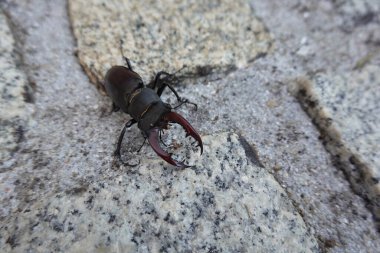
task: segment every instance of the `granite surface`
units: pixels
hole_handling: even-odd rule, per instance
[[[15,42],[5,14],[0,9],[0,35],[1,39],[0,44],[0,112],[0,173],[12,167],[17,162],[14,158],[14,152],[18,150],[18,144],[23,140],[23,133],[29,121],[29,116],[32,112],[31,108],[27,105],[26,100],[28,100],[27,79],[24,73],[19,69],[20,61],[19,55],[17,54]]]
[[[255,166],[249,159],[251,150],[245,151],[236,134],[222,133],[203,137],[205,153],[202,158],[196,155],[189,158],[189,162],[193,164],[192,168],[181,170],[166,165],[163,161],[156,158],[151,159],[141,156],[141,165],[133,168],[115,167],[106,171],[101,180],[79,185],[58,194],[51,194],[32,203],[18,215],[7,217],[0,233],[2,251],[9,252],[12,248],[20,252],[43,252],[49,249],[59,252],[248,252],[319,252],[317,241],[309,233],[302,219],[277,181],[262,167]]]
[[[311,77],[311,80],[301,78],[297,81],[299,92],[299,98],[303,103],[309,113],[326,136],[326,144],[330,152],[335,156],[350,179],[356,190],[372,201],[371,202],[376,216],[380,223],[380,159],[379,155],[380,151],[380,131],[378,127],[380,124],[380,67],[373,65],[366,65],[363,69],[354,71],[352,73],[342,76],[319,74]]]
[[[335,166],[336,158],[326,151],[318,131],[297,101],[287,90],[297,77],[327,69],[341,73],[350,72],[356,66],[363,66],[364,58],[379,47],[376,22],[376,13],[365,23],[354,23],[347,32],[344,22],[368,16],[367,4],[362,11],[346,2],[283,0],[280,5],[278,1],[252,1],[255,17],[260,16],[261,21],[276,39],[276,50],[266,56],[262,55],[248,66],[229,75],[210,75],[203,79],[191,79],[181,84],[175,84],[180,94],[198,103],[199,109],[196,113],[190,106],[181,108],[180,113],[190,121],[203,136],[226,130],[240,132],[248,142],[244,145],[255,147],[256,153],[252,162],[270,171],[286,193],[288,200],[281,198],[287,203],[291,201],[308,228],[297,231],[309,231],[312,244],[313,237],[317,238],[320,251],[335,252],[376,252],[380,245],[380,240],[366,202],[354,192],[340,168]],[[129,117],[121,113],[110,114],[110,99],[99,94],[83,72],[80,66],[67,12],[65,1],[31,1],[4,1],[0,2],[12,24],[12,31],[17,41],[21,41],[20,50],[28,80],[36,84],[33,119],[39,124],[35,127],[27,128],[14,156],[17,163],[4,173],[0,173],[1,202],[0,219],[0,233],[8,237],[0,237],[0,245],[13,253],[32,245],[42,248],[48,245],[59,251],[65,240],[83,240],[91,250],[98,241],[99,250],[119,247],[107,242],[123,241],[121,237],[107,239],[106,234],[114,232],[103,229],[121,223],[116,201],[109,193],[117,191],[121,199],[126,200],[118,179],[137,178],[139,171],[122,166],[115,162],[112,155],[119,131]],[[184,172],[175,171],[158,161],[147,144],[138,155],[134,153],[144,139],[136,128],[131,128],[127,133],[123,146],[123,158],[140,161],[142,167],[149,166],[145,161],[151,161],[157,165],[159,170],[173,175],[155,179],[154,183],[162,185],[181,173],[197,172],[194,168]],[[101,218],[88,227],[76,226],[77,231],[90,231],[91,235],[83,239],[64,218],[74,216],[74,224],[81,223],[80,218],[96,213]],[[29,237],[44,233],[45,229],[52,232],[47,236],[52,241],[24,241]],[[262,224],[269,224],[273,214],[268,212],[268,217],[262,214]],[[146,230],[141,225],[139,239],[154,232]],[[202,231],[211,231],[214,224],[203,222]],[[121,61],[116,43],[112,50],[116,55],[112,61]],[[83,214],[65,209],[73,206],[81,206]],[[369,59],[374,65],[379,59],[377,54]],[[175,102],[173,97],[166,93],[164,100]],[[104,207],[101,202],[111,200],[110,208]],[[18,221],[28,222],[23,227],[17,228]],[[156,171],[145,171],[146,176],[155,175]],[[150,74],[163,68],[151,67]],[[279,185],[267,184],[275,191]],[[146,207],[142,204],[136,203],[141,209]],[[145,247],[139,240],[139,247]],[[33,232],[34,224],[38,233]],[[135,189],[130,184],[128,189]],[[32,216],[37,212],[39,217]],[[301,238],[296,234],[293,238]],[[95,209],[102,206],[103,210]],[[70,238],[64,236],[67,232]]]
[[[271,49],[272,39],[262,23],[256,18],[253,10],[247,1],[242,0],[232,1],[225,0],[219,1],[210,1],[200,4],[196,1],[186,1],[166,0],[157,2],[151,0],[135,1],[69,0],[69,9],[73,30],[77,40],[79,59],[86,72],[94,83],[101,82],[107,70],[113,65],[124,64],[120,50],[120,40],[123,40],[122,51],[125,56],[129,57],[137,72],[147,81],[152,74],[152,70],[172,72],[181,68],[186,65],[187,67],[182,73],[190,72],[205,75],[216,69],[226,71],[232,68],[242,67],[260,55],[264,55]]]
[[[186,88],[179,88],[182,94],[186,94],[188,98],[200,105],[199,114],[188,114],[187,110],[181,109],[182,114],[196,119],[195,126],[202,132],[206,132],[210,129],[221,131],[231,129],[237,129],[257,151],[261,163],[270,170],[292,198],[307,224],[314,228],[317,237],[324,246],[333,252],[358,252],[377,248],[380,244],[371,213],[366,208],[366,203],[358,196],[354,194],[344,174],[339,168],[334,166],[335,162],[326,150],[321,140],[321,136],[294,97],[289,94],[288,89],[292,82],[285,79],[279,79],[280,69],[273,74],[272,69],[268,69],[268,59],[260,59],[253,66],[253,70],[248,69],[235,72],[221,80],[211,81],[198,81]]]

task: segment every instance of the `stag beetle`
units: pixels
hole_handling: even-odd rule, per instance
[[[181,99],[175,89],[165,80],[173,75],[163,71],[158,72],[152,82],[145,86],[142,79],[139,74],[134,71],[128,58],[124,57],[127,67],[123,66],[114,66],[109,69],[105,77],[105,87],[106,91],[113,101],[114,111],[121,110],[133,117],[125,125],[120,134],[115,155],[121,160],[120,150],[121,145],[126,129],[137,123],[138,128],[140,129],[145,139],[148,139],[150,145],[157,154],[168,163],[181,168],[189,167],[182,162],[174,160],[171,155],[162,149],[159,143],[158,137],[162,130],[168,128],[169,122],[177,123],[185,129],[187,138],[189,135],[197,141],[202,155],[203,151],[203,144],[200,136],[187,120],[172,110],[185,103],[196,104],[192,103],[185,99]],[[170,104],[163,102],[160,97],[167,86],[172,91],[180,104],[173,108]]]

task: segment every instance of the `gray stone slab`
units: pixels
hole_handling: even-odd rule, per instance
[[[363,31],[368,27],[356,28],[353,34],[336,33],[336,23],[327,21],[326,17],[339,17],[333,13],[321,13],[316,4],[311,2],[296,4],[292,1],[255,1],[256,10],[280,42],[275,53],[269,57],[259,60],[248,69],[239,71],[221,80],[193,82],[186,86],[177,87],[180,93],[198,103],[200,108],[197,113],[186,107],[180,112],[203,134],[223,130],[240,129],[251,145],[255,145],[261,160],[285,189],[305,221],[314,231],[322,249],[331,252],[376,252],[380,244],[373,222],[363,200],[354,194],[341,172],[333,166],[331,157],[325,151],[318,138],[318,133],[297,103],[287,92],[288,80],[306,72],[303,67],[322,66],[334,68],[336,62],[341,67],[352,67],[346,59],[348,50],[338,42],[349,41],[354,44],[358,38],[364,43]],[[96,183],[112,177],[112,183],[117,182],[117,175],[124,175],[129,169],[113,165],[112,153],[120,128],[128,118],[121,114],[109,114],[110,100],[98,94],[83,74],[74,54],[74,44],[67,17],[64,1],[50,1],[42,3],[38,1],[14,2],[2,1],[3,5],[25,36],[23,51],[29,78],[37,84],[36,101],[37,112],[34,118],[42,125],[28,130],[20,151],[17,155],[18,165],[1,176],[1,205],[3,209],[0,217],[1,231],[7,230],[5,217],[25,216],[33,203],[44,203],[43,198],[58,200],[51,196],[83,194],[89,189],[93,192],[104,189]],[[142,143],[142,138],[137,129],[133,128],[126,135],[123,154],[125,158]],[[320,34],[321,37],[308,37],[304,45],[312,49],[298,61],[294,53],[305,34]],[[142,149],[141,157],[155,157],[147,146]],[[360,44],[361,50],[350,50],[356,55],[363,51],[364,44]],[[327,53],[320,48],[335,51],[337,55]],[[54,224],[59,232],[61,224]],[[62,233],[51,240],[59,240]],[[15,242],[11,236],[7,244]],[[323,7],[327,2],[318,1]],[[104,214],[104,221],[111,217]],[[309,18],[302,22],[307,13]]]
[[[372,65],[367,65],[363,69],[355,71],[345,75],[323,74],[318,74],[311,77],[311,80],[300,78],[297,83],[299,87],[299,97],[305,107],[316,123],[322,130],[326,137],[326,144],[329,150],[337,159],[341,164],[340,166],[345,170],[346,174],[358,192],[362,194],[371,201],[376,216],[380,220],[380,142],[380,67]]]
[[[180,170],[165,165],[162,160],[142,158],[139,166],[132,168],[123,168],[107,172],[102,179],[89,185],[65,189],[60,193],[41,198],[28,206],[28,211],[6,218],[7,229],[0,232],[2,251],[9,251],[13,248],[6,241],[13,240],[18,251],[45,251],[50,248],[62,252],[188,252],[192,251],[201,252],[219,251],[236,252],[319,252],[317,241],[308,232],[303,220],[289,200],[285,192],[273,177],[266,170],[251,163],[236,134],[222,133],[203,137],[205,152],[202,158],[196,155],[189,160],[194,166],[188,169]]]
[[[180,94],[186,94],[186,97],[198,104],[200,112],[195,114],[187,109],[181,109],[181,113],[186,117],[196,119],[193,125],[202,132],[219,131],[230,129],[237,129],[256,150],[261,163],[272,172],[294,201],[307,224],[314,228],[317,237],[326,249],[335,252],[351,252],[370,251],[380,246],[377,232],[371,214],[367,209],[364,201],[354,193],[346,178],[340,169],[334,166],[334,161],[326,150],[320,139],[320,134],[296,99],[289,94],[288,87],[292,81],[285,79],[280,71],[273,72],[269,66],[272,59],[268,58],[259,60],[249,69],[238,71],[221,80],[205,82],[201,81],[195,82],[185,88],[179,87]]]
[[[158,1],[108,1],[94,0],[90,1],[76,0],[69,0],[69,8],[73,30],[77,40],[79,50],[78,55],[81,63],[93,82],[102,81],[105,73],[112,65],[123,64],[120,51],[120,38],[124,41],[122,48],[123,54],[130,58],[138,73],[145,79],[151,75],[153,71],[175,71],[185,65],[189,66],[185,71],[196,72],[203,74],[215,69],[224,70],[237,67],[242,67],[259,55],[265,54],[271,49],[272,39],[262,23],[255,16],[254,12],[247,1],[242,0],[232,1],[211,1],[200,4],[194,1],[174,1],[170,0]]]

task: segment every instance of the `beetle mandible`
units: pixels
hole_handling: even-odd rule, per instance
[[[139,74],[134,71],[128,58],[124,57],[127,67],[123,66],[114,66],[110,68],[106,74],[104,84],[106,91],[113,101],[113,105],[114,111],[121,110],[133,117],[125,125],[120,134],[115,154],[121,160],[120,150],[121,145],[126,129],[137,123],[138,128],[140,129],[145,139],[148,139],[150,145],[157,154],[168,163],[181,168],[189,167],[183,163],[172,158],[171,155],[161,148],[158,138],[161,131],[168,128],[169,122],[177,123],[183,127],[186,132],[186,136],[190,136],[196,140],[200,149],[202,155],[203,151],[203,144],[200,136],[187,120],[172,110],[185,103],[195,104],[190,102],[186,99],[182,99],[171,85],[166,80],[172,74],[162,71],[158,72],[152,82],[145,86],[142,79]],[[174,108],[169,104],[163,102],[160,97],[167,86],[172,91],[180,104]]]

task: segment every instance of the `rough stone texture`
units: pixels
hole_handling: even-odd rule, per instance
[[[44,251],[48,249],[64,252],[187,252],[218,252],[222,250],[228,252],[281,252],[318,252],[318,245],[315,239],[309,234],[301,217],[296,211],[282,188],[264,168],[253,165],[247,157],[237,134],[221,134],[204,137],[205,155],[200,159],[198,155],[189,159],[194,166],[190,169],[180,170],[172,167],[168,168],[162,160],[142,158],[141,165],[133,168],[107,171],[102,180],[57,194],[52,194],[33,203],[28,207],[28,211],[6,219],[7,228],[1,234],[3,250],[8,251],[13,247],[5,242],[11,237],[19,252],[30,251]]]
[[[318,1],[286,0],[281,2],[275,1],[252,1],[253,7],[275,38],[276,52],[265,59],[260,59],[254,67],[261,66],[274,71],[273,73],[267,72],[267,75],[273,75],[279,85],[287,85],[293,83],[295,79],[306,74],[312,75],[325,72],[337,75],[347,75],[354,69],[361,69],[367,64],[380,65],[379,13],[380,2],[375,0],[353,1]],[[287,188],[304,213],[309,215],[310,219],[305,218],[306,221],[312,223],[327,249],[334,252],[377,252],[380,244],[379,237],[372,224],[373,220],[363,209],[368,203],[359,203],[357,197],[352,197],[348,185],[337,183],[344,180],[341,176],[332,166],[339,162],[333,155],[331,159],[323,155],[318,148],[308,150],[317,160],[306,162],[303,167],[300,163],[291,162],[283,164],[291,170],[280,170],[276,174],[278,180],[291,187]],[[306,173],[314,182],[301,179]],[[303,197],[313,192],[313,197],[307,200]],[[288,174],[297,164],[297,170],[292,173]],[[317,208],[309,210],[310,204]],[[285,150],[287,146],[278,145]],[[311,141],[308,146],[314,147]],[[283,101],[280,96],[277,101]],[[315,215],[316,209],[320,215]],[[323,135],[319,140],[323,142]],[[288,135],[290,141],[292,135]],[[268,153],[273,150],[267,149]]]
[[[256,61],[246,69],[238,70],[232,75],[217,79],[211,76],[206,80],[190,81],[188,85],[176,86],[180,94],[198,103],[200,109],[196,112],[185,106],[180,111],[203,135],[223,130],[241,131],[251,145],[257,147],[257,155],[266,168],[271,170],[284,188],[307,224],[318,239],[322,250],[330,252],[376,252],[380,247],[379,235],[376,231],[370,214],[361,198],[354,194],[342,173],[333,164],[334,159],[324,150],[318,132],[296,101],[286,90],[296,77],[326,69],[339,72],[351,71],[362,58],[377,48],[376,17],[366,25],[354,26],[349,34],[342,29],[343,20],[351,20],[351,15],[339,14],[338,1],[307,1],[285,0],[281,2],[271,1],[252,1],[256,14],[260,16],[276,39],[276,51]],[[1,196],[0,231],[9,231],[5,228],[14,225],[4,220],[19,216],[32,220],[28,215],[34,203],[48,204],[46,198],[57,204],[67,201],[67,196],[78,196],[99,190],[99,196],[108,196],[100,184],[108,180],[107,188],[116,189],[117,175],[123,177],[131,168],[115,165],[111,155],[120,129],[128,118],[120,113],[109,115],[111,101],[106,97],[100,96],[84,75],[74,55],[74,46],[64,2],[31,0],[22,2],[4,1],[2,3],[20,34],[24,34],[25,38],[22,50],[29,79],[37,85],[35,100],[36,114],[33,116],[39,125],[25,131],[25,138],[15,156],[19,163],[0,177]],[[140,155],[133,154],[143,140],[136,127],[127,132],[123,152],[125,160],[133,156],[138,159],[147,157],[154,158],[148,146],[143,147]],[[61,231],[62,227],[52,205],[48,207],[46,213],[53,214],[42,219],[50,230]],[[18,238],[11,236],[0,240],[17,250]],[[53,232],[59,235],[44,243],[54,245],[65,233]],[[105,224],[114,218],[106,212],[102,220]],[[33,234],[34,222],[25,233]],[[372,64],[378,62],[378,54],[371,58]],[[70,203],[83,207],[83,203]],[[174,102],[172,96],[164,97]],[[65,210],[58,210],[57,214],[62,214]],[[69,225],[62,228],[69,230]]]
[[[13,158],[16,162],[10,165],[9,169],[0,174],[0,207],[0,230],[5,230],[4,218],[12,215],[16,217],[20,213],[25,211],[29,204],[52,193],[58,193],[67,186],[76,185],[76,175],[87,177],[92,175],[94,164],[85,163],[85,156],[90,154],[98,160],[99,152],[105,152],[100,148],[104,142],[99,136],[103,136],[108,139],[107,128],[101,129],[97,128],[102,98],[94,88],[88,84],[88,79],[81,70],[74,53],[74,46],[64,2],[58,1],[41,4],[38,0],[34,2],[11,3],[3,2],[2,4],[13,24],[13,33],[19,37],[15,40],[21,42],[20,46],[28,79],[36,85],[34,96],[36,101],[30,105],[34,109],[33,120],[34,124],[24,128],[24,137],[18,145],[18,149]],[[98,137],[98,141],[95,146],[91,140]],[[12,244],[12,237],[7,243]],[[108,148],[113,147],[111,142]],[[91,118],[92,122],[87,120]]]
[[[339,0],[335,1],[327,0],[315,0],[311,1],[301,0],[285,0],[283,1],[251,1],[257,14],[265,23],[275,40],[276,50],[280,56],[274,65],[279,69],[287,71],[288,76],[292,74],[297,76],[302,74],[329,71],[338,74],[350,72],[368,56],[374,65],[380,64],[380,56],[379,52],[380,38],[379,26],[380,14],[380,2],[376,0]]]
[[[0,9],[0,35],[1,39],[0,44],[0,125],[0,173],[3,171],[12,167],[16,161],[13,158],[14,153],[18,148],[18,143],[22,141],[23,137],[23,132],[28,121],[29,115],[32,111],[28,107],[25,101],[27,91],[26,90],[26,86],[27,82],[25,74],[17,67],[20,61],[15,48],[15,43],[5,15]]]
[[[233,73],[224,79],[210,82],[197,81],[191,89],[181,90],[181,94],[186,94],[189,99],[198,103],[200,112],[195,115],[197,120],[195,125],[202,132],[206,132],[210,129],[221,131],[229,129],[238,129],[256,149],[261,163],[273,172],[296,204],[305,221],[314,228],[316,233],[322,244],[333,251],[340,252],[350,251],[354,252],[367,251],[364,249],[375,249],[380,246],[380,242],[370,212],[366,209],[364,201],[352,192],[350,186],[342,172],[334,166],[332,159],[321,142],[319,134],[302,109],[295,98],[291,96],[287,90],[286,79],[282,82],[276,80],[279,74],[267,69],[269,59],[263,59],[254,64],[254,70],[250,69]],[[181,110],[182,115],[186,115],[186,110]]]
[[[368,65],[361,70],[355,71],[344,76],[331,76],[320,74],[313,76],[311,81],[301,79],[297,82],[299,86],[299,96],[307,110],[317,124],[327,136],[326,140],[328,149],[338,160],[356,190],[370,200],[373,206],[376,217],[380,220],[380,142],[380,69],[378,66]]]
[[[86,79],[76,60],[64,4],[60,1],[46,3],[36,8],[36,1],[14,5],[5,5],[18,30],[28,30],[22,49],[26,64],[31,81],[36,82],[35,104],[36,112],[34,116],[38,126],[27,130],[18,157],[19,163],[10,170],[3,173],[0,183],[2,188],[9,187],[2,195],[1,204],[4,208],[0,214],[0,245],[4,252],[12,251],[21,252],[25,249],[65,251],[72,245],[71,251],[95,248],[99,251],[138,245],[143,253],[149,245],[141,242],[153,238],[148,247],[170,247],[164,243],[177,242],[184,246],[187,238],[194,240],[194,245],[206,244],[205,251],[212,250],[212,240],[218,241],[217,248],[222,243],[248,248],[268,246],[267,250],[274,250],[275,246],[297,248],[301,251],[317,251],[315,238],[308,234],[301,218],[295,211],[281,188],[265,170],[251,165],[240,146],[236,150],[239,158],[220,163],[219,175],[209,167],[201,167],[180,171],[168,167],[145,147],[139,156],[142,166],[133,168],[115,165],[111,155],[118,132],[126,118],[121,114],[109,115],[110,101],[99,95]],[[214,147],[198,161],[210,167],[212,159],[224,159],[228,145],[224,142],[218,143],[215,136],[204,140]],[[130,129],[124,146],[133,148],[141,139],[138,129]],[[156,207],[156,214],[149,207],[151,203],[158,204],[161,200],[162,205]],[[149,211],[154,224],[146,228]],[[191,219],[199,215],[200,220],[192,225]],[[247,194],[254,189],[266,194]],[[236,145],[236,136],[232,134],[230,143]],[[180,199],[184,202],[187,208],[179,209]],[[238,197],[245,209],[236,206]],[[130,189],[137,193],[129,195],[124,192]],[[188,119],[196,112],[188,111]],[[257,177],[256,185],[250,176]],[[136,208],[120,209],[129,205]],[[195,191],[183,189],[186,185]],[[238,237],[240,233],[249,237]],[[225,135],[219,140],[227,140]],[[263,206],[266,198],[268,206]],[[111,244],[117,241],[121,244]],[[250,244],[256,240],[256,245]],[[180,238],[173,236],[184,235]],[[190,175],[195,181],[190,180]]]
[[[94,0],[90,1],[76,0],[69,0],[70,15],[74,32],[76,36],[79,50],[78,55],[82,65],[94,83],[102,81],[106,72],[112,65],[123,64],[120,49],[120,38],[124,41],[122,48],[123,53],[134,63],[135,69],[145,79],[151,76],[153,71],[175,71],[185,65],[189,67],[182,72],[196,71],[201,74],[205,74],[214,69],[227,70],[231,68],[245,66],[256,57],[267,53],[270,49],[272,40],[262,23],[256,18],[248,2],[243,0],[231,1],[226,0],[218,1],[210,1],[200,4],[196,1],[189,1],[167,0],[158,2],[153,0],[135,1],[110,1]]]

